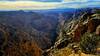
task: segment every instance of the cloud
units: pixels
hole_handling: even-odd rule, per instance
[[[36,1],[47,2],[61,2],[63,0],[33,0],[31,1]]]
[[[45,2],[61,2],[63,0],[23,0],[26,1],[34,1]],[[0,0],[1,1],[24,1],[22,0]]]
[[[56,3],[55,1],[55,3],[51,3],[39,2],[25,1],[18,1],[14,2],[4,1],[2,2],[0,2],[0,10],[5,10],[3,9],[8,10],[37,10],[48,9],[52,9],[57,7],[60,3]]]
[[[89,0],[63,0],[63,2],[87,2]]]
[[[64,2],[66,3],[58,2],[42,2],[28,1],[11,1],[13,2],[9,1],[3,1],[1,2],[0,3],[0,10],[40,10],[51,9],[55,9],[62,8],[60,9],[67,8],[79,8],[92,7],[99,7],[100,9],[100,2],[96,1],[86,2],[77,2],[79,3],[75,2]]]
[[[100,0],[62,0],[62,2],[91,2],[96,1],[100,1]]]
[[[83,2],[79,3],[81,2],[77,3],[78,2],[74,3],[75,2],[67,3],[61,3],[63,4],[59,6],[62,8],[83,8],[92,7],[96,7],[100,8],[100,2],[96,1],[94,2]]]

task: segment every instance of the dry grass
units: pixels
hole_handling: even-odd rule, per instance
[[[56,56],[70,56],[68,55],[72,54],[72,49],[65,47],[67,48],[64,48],[60,50],[54,52],[53,55]]]

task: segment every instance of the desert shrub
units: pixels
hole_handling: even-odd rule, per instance
[[[100,36],[96,36],[95,34],[87,33],[85,33],[81,39],[80,43],[80,47],[83,52],[88,53],[95,53],[96,46],[98,41],[100,41]]]

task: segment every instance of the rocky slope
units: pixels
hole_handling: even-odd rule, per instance
[[[95,9],[90,12],[92,13],[88,12],[84,11],[85,12],[81,12],[80,16],[77,17],[77,20],[74,16],[72,19],[73,20],[67,21],[66,21],[63,23],[64,24],[59,26],[59,29],[58,36],[59,34],[58,38],[57,38],[55,43],[54,46],[53,46],[49,49],[45,50],[44,54],[42,55],[47,56],[47,55],[50,56],[99,56],[100,54],[100,9]]]

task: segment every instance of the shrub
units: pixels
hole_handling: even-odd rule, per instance
[[[80,47],[83,52],[88,53],[95,53],[96,46],[98,41],[100,41],[100,36],[96,36],[95,34],[87,33],[85,33],[81,39],[80,43]]]

